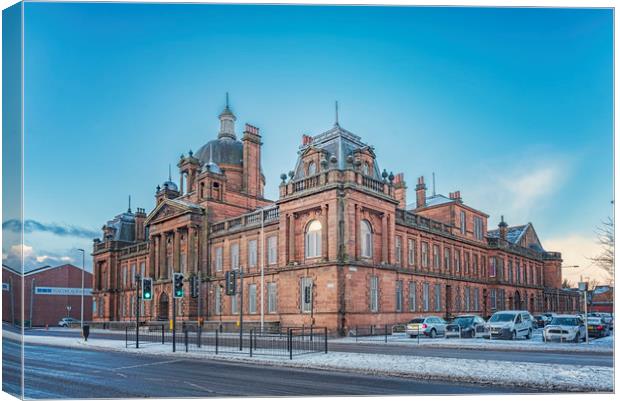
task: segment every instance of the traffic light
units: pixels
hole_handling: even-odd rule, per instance
[[[304,289],[304,302],[305,304],[309,304],[311,301],[311,286],[305,286]]]
[[[226,295],[236,295],[236,271],[228,271],[225,273],[226,289]]]
[[[183,296],[183,274],[181,273],[174,273],[173,278],[173,297],[176,298],[182,298]]]
[[[198,276],[194,274],[190,278],[190,293],[192,298],[197,298],[199,294],[199,288],[200,280]]]
[[[142,298],[145,300],[151,300],[152,298],[152,279],[150,278],[143,278],[142,281]]]

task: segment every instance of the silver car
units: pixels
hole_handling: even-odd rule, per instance
[[[433,316],[429,316],[427,317],[423,317],[412,319],[406,326],[406,334],[413,338],[417,337],[419,335],[424,335],[431,338],[434,338],[439,335],[444,335],[446,330],[446,321],[439,317]]]
[[[586,335],[586,328],[582,319],[576,315],[556,315],[548,325],[543,329],[543,337],[545,341],[561,341],[570,342],[568,341],[576,342],[585,341]]]

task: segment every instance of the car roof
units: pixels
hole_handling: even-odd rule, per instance
[[[559,314],[554,316],[557,318],[577,318],[580,316],[573,314]]]

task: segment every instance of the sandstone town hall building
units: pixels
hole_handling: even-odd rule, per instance
[[[343,334],[356,325],[403,323],[417,315],[453,316],[462,313],[474,313],[487,317],[495,311],[505,309],[527,309],[531,312],[578,310],[578,295],[561,287],[561,253],[545,251],[531,223],[510,227],[503,219],[496,230],[487,229],[487,214],[464,202],[459,190],[446,195],[429,195],[424,177],[418,177],[411,192],[416,197],[409,203],[404,174],[394,174],[381,167],[372,146],[336,123],[328,130],[315,136],[302,136],[297,162],[290,172],[279,177],[279,200],[264,198],[266,178],[261,167],[263,139],[270,146],[268,134],[263,138],[258,128],[247,124],[238,138],[235,116],[227,104],[219,116],[220,128],[216,138],[178,160],[179,184],[170,179],[156,187],[153,209],[148,213],[142,208],[121,213],[103,225],[102,238],[93,240],[93,321],[134,321],[136,309],[135,274],[153,278],[153,300],[141,302],[141,320],[169,320],[175,312],[178,320],[236,321],[242,307],[245,321],[288,327],[314,324]],[[192,298],[186,281],[184,296],[172,310],[172,272],[182,272],[187,281],[195,274],[200,279],[199,296]],[[242,306],[239,297],[224,294],[224,272],[241,268],[244,273]]]

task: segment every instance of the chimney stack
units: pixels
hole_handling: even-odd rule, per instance
[[[456,191],[454,192],[450,192],[449,194],[449,198],[460,202],[462,201],[460,193],[460,191]]]
[[[502,214],[500,223],[498,224],[499,230],[499,237],[504,240],[506,240],[507,234],[507,230],[508,226],[506,222],[504,221],[504,217]]]
[[[399,203],[398,207],[402,209],[406,209],[407,204],[406,199],[406,192],[407,188],[406,184],[404,180],[404,173],[401,172],[396,174],[393,181],[394,187],[394,197]]]
[[[424,182],[424,177],[422,176],[417,179],[419,180],[418,181],[416,187],[416,208],[421,208],[426,206],[426,186]]]
[[[302,146],[305,146],[313,142],[313,137],[308,135],[304,135],[306,134],[302,135]]]

